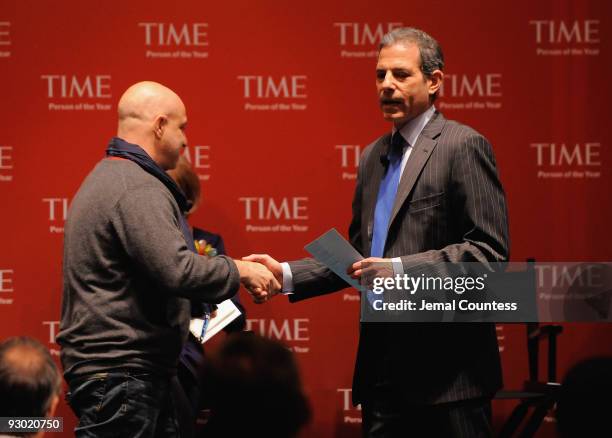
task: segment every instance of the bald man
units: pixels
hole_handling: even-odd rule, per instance
[[[124,140],[138,145],[164,170],[173,169],[176,165],[182,149],[186,146],[187,140],[185,134],[187,123],[186,108],[179,96],[167,87],[154,82],[140,82],[128,88],[121,98],[118,105],[118,136]]]
[[[165,171],[173,168],[187,142],[185,131],[187,120],[185,106],[177,94],[155,82],[140,82],[130,87],[121,97],[118,107],[118,134],[108,143],[107,158],[100,161],[84,181],[72,202],[65,227],[64,252],[64,285],[61,322],[57,341],[61,346],[61,359],[70,389],[69,402],[79,419],[76,436],[178,436],[172,396],[176,382],[176,370],[178,355],[187,337],[190,314],[189,299],[210,303],[218,303],[233,296],[242,282],[258,300],[281,288],[272,274],[260,264],[236,261],[224,256],[208,258],[197,255],[189,228],[183,215],[190,207],[185,197]]]

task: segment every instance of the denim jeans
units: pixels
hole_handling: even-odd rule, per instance
[[[74,379],[69,382],[70,391],[67,395],[68,402],[80,421],[75,430],[75,437],[179,437],[179,429],[172,399],[172,379],[141,372],[105,372]]]

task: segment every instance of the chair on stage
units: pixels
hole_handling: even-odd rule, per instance
[[[529,376],[520,390],[501,390],[496,394],[495,399],[519,399],[519,403],[504,424],[499,434],[499,438],[509,438],[514,436],[522,438],[533,437],[546,415],[554,406],[559,396],[561,385],[557,379],[557,337],[562,333],[563,329],[560,325],[541,325],[536,322],[525,323],[528,358]],[[542,342],[547,342],[547,381],[541,381],[539,372],[540,364],[540,346]],[[535,259],[527,259],[527,273],[534,273]],[[536,275],[532,275],[533,283]]]
[[[517,437],[524,438],[533,437],[546,415],[554,406],[558,398],[561,386],[557,379],[557,338],[562,332],[563,328],[558,325],[540,325],[536,323],[526,323],[526,331],[529,367],[529,379],[525,381],[521,390],[501,390],[496,394],[495,399],[520,399],[519,403],[505,423],[500,432],[499,437],[504,438]],[[539,348],[542,340],[547,340],[548,345],[547,366],[548,370],[547,381],[542,381],[539,376]],[[519,433],[519,429],[524,422],[524,426]]]

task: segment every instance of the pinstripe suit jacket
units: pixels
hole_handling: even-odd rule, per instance
[[[509,258],[509,247],[506,202],[498,176],[491,146],[485,138],[470,127],[446,119],[437,111],[419,136],[404,169],[394,204],[384,251],[385,258],[401,257],[405,273],[409,274],[419,265],[427,264],[429,271],[444,270],[443,262],[478,261],[485,263],[505,261]],[[494,324],[481,323],[362,323],[353,384],[353,402],[357,403],[367,398],[377,383],[389,382],[395,390],[395,396],[412,403],[432,404],[492,395],[501,385],[501,368]],[[370,255],[376,199],[385,169],[380,156],[387,155],[391,134],[385,134],[367,147],[360,161],[349,234],[351,244],[366,258]],[[292,302],[336,291],[348,286],[339,277],[312,258],[289,263],[293,275],[294,293],[289,298]]]

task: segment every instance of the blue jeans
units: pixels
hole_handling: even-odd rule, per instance
[[[172,377],[164,378],[143,372],[105,372],[74,379],[69,382],[70,391],[67,395],[68,402],[80,421],[75,430],[75,437],[179,437],[179,429],[172,399]]]

